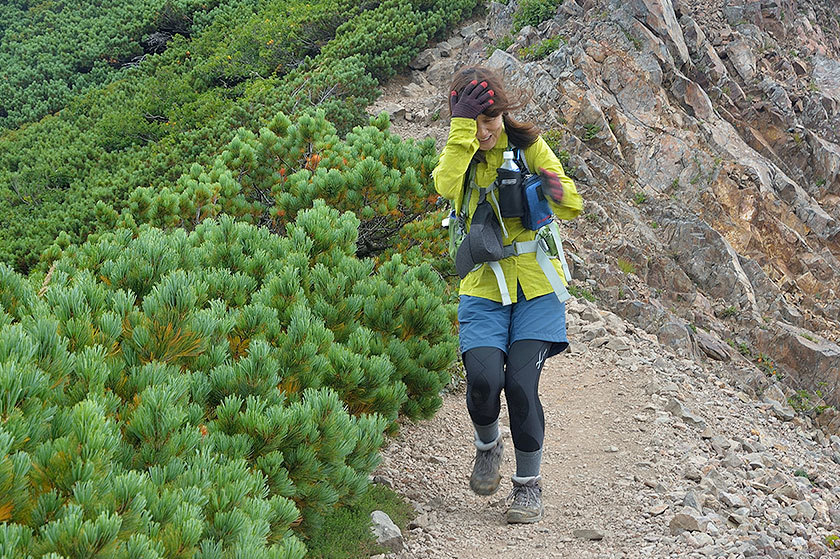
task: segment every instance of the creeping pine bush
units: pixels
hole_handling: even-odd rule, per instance
[[[521,0],[513,16],[513,23],[514,31],[518,31],[528,25],[536,26],[554,16],[561,2],[560,0]]]
[[[354,128],[342,141],[321,109],[310,115],[303,115],[293,121],[281,112],[257,133],[242,129],[216,159],[206,167],[196,164],[171,187],[136,189],[119,219],[114,211],[110,218],[112,223],[148,223],[158,227],[183,227],[191,229],[203,220],[224,213],[242,221],[269,226],[273,231],[282,233],[287,222],[312,205],[314,200],[321,199],[340,211],[352,211],[359,219],[358,251],[361,256],[378,253],[393,246],[401,229],[432,209],[434,200],[430,173],[437,160],[434,142],[428,139],[417,144],[404,141],[390,132],[386,113],[370,120],[370,125]]]
[[[342,136],[368,120],[365,110],[379,95],[379,82],[401,70],[427,43],[473,12],[477,0],[287,0],[282,3],[252,0],[167,0],[164,5],[193,18],[189,32],[177,32],[162,53],[147,56],[136,67],[120,72],[119,78],[60,102],[64,108],[22,128],[0,133],[0,250],[0,260],[23,272],[48,267],[54,250],[42,258],[44,251],[60,236],[60,246],[82,242],[109,224],[98,221],[104,207],[120,212],[137,187],[161,190],[189,172],[194,163],[208,168],[239,128],[258,130],[280,112],[293,116],[321,108]],[[54,20],[70,19],[71,9],[62,9],[63,2],[27,3]],[[0,69],[0,83],[15,64],[31,77],[31,63],[23,67],[16,63]],[[0,38],[5,30],[5,2],[0,2]],[[59,49],[62,67],[75,58],[65,49]],[[0,87],[0,128],[7,100]],[[86,4],[101,12],[100,2],[77,0],[75,4]],[[141,0],[145,4],[161,4],[160,0]],[[28,4],[13,0],[15,6]]]
[[[439,393],[456,353],[450,319],[453,309],[441,301],[442,279],[427,266],[407,267],[397,256],[379,264],[355,257],[359,220],[317,201],[286,224],[284,236],[226,217],[201,221],[194,230],[120,229],[70,250],[55,265],[46,288],[0,263],[0,548],[5,557],[110,557],[143,559],[236,557],[294,559],[303,557],[306,543],[331,507],[354,501],[365,490],[386,430],[392,427],[400,411],[413,418],[430,416],[440,405]]]

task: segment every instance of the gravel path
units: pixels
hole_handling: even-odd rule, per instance
[[[510,526],[504,522],[505,502],[514,465],[509,429],[503,427],[506,443],[502,489],[492,497],[474,496],[467,485],[474,452],[471,426],[464,402],[463,382],[445,396],[442,410],[430,421],[404,425],[400,435],[389,443],[376,475],[413,503],[419,515],[404,535],[404,551],[387,556],[398,559],[445,558],[468,559],[690,557],[835,557],[824,542],[838,529],[840,482],[837,463],[840,440],[810,428],[808,420],[776,417],[771,404],[755,400],[735,385],[751,375],[748,364],[702,364],[680,359],[613,314],[574,300],[568,304],[571,338],[590,340],[574,344],[573,351],[547,361],[540,387],[547,425],[543,467],[545,519],[536,525]]]

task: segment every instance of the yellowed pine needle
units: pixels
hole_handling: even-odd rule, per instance
[[[40,289],[37,294],[38,297],[43,297],[45,294],[51,281],[53,273],[56,265],[54,261],[44,279],[44,280]]]

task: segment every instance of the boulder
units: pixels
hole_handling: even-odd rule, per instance
[[[676,17],[671,0],[632,0],[626,4],[633,16],[637,18],[664,40],[675,59],[681,67],[690,61],[690,55],[682,31]]]

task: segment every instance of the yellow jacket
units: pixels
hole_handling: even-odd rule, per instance
[[[457,214],[462,206],[464,180],[469,164],[479,147],[479,142],[476,136],[476,120],[467,118],[452,118],[448,140],[441,154],[438,164],[432,173],[436,190],[442,196],[453,201]],[[536,172],[541,168],[557,173],[563,185],[564,193],[561,204],[549,203],[555,215],[562,219],[572,219],[582,211],[582,200],[572,180],[566,176],[561,164],[545,141],[540,137],[536,142],[522,152],[530,171]],[[538,264],[534,252],[501,259],[500,263],[512,302],[516,302],[517,281],[520,285],[527,300],[554,292],[548,280]],[[459,293],[503,302],[496,278],[489,266],[482,266],[461,280]],[[495,147],[486,152],[486,162],[476,165],[475,182],[478,187],[488,187],[496,178],[496,169],[501,166],[508,139],[503,129]],[[508,235],[503,238],[503,244],[534,240],[536,232],[525,228],[519,218],[503,218]],[[467,228],[478,204],[479,195],[470,195]],[[562,279],[563,275],[562,265],[556,260],[551,260]]]

